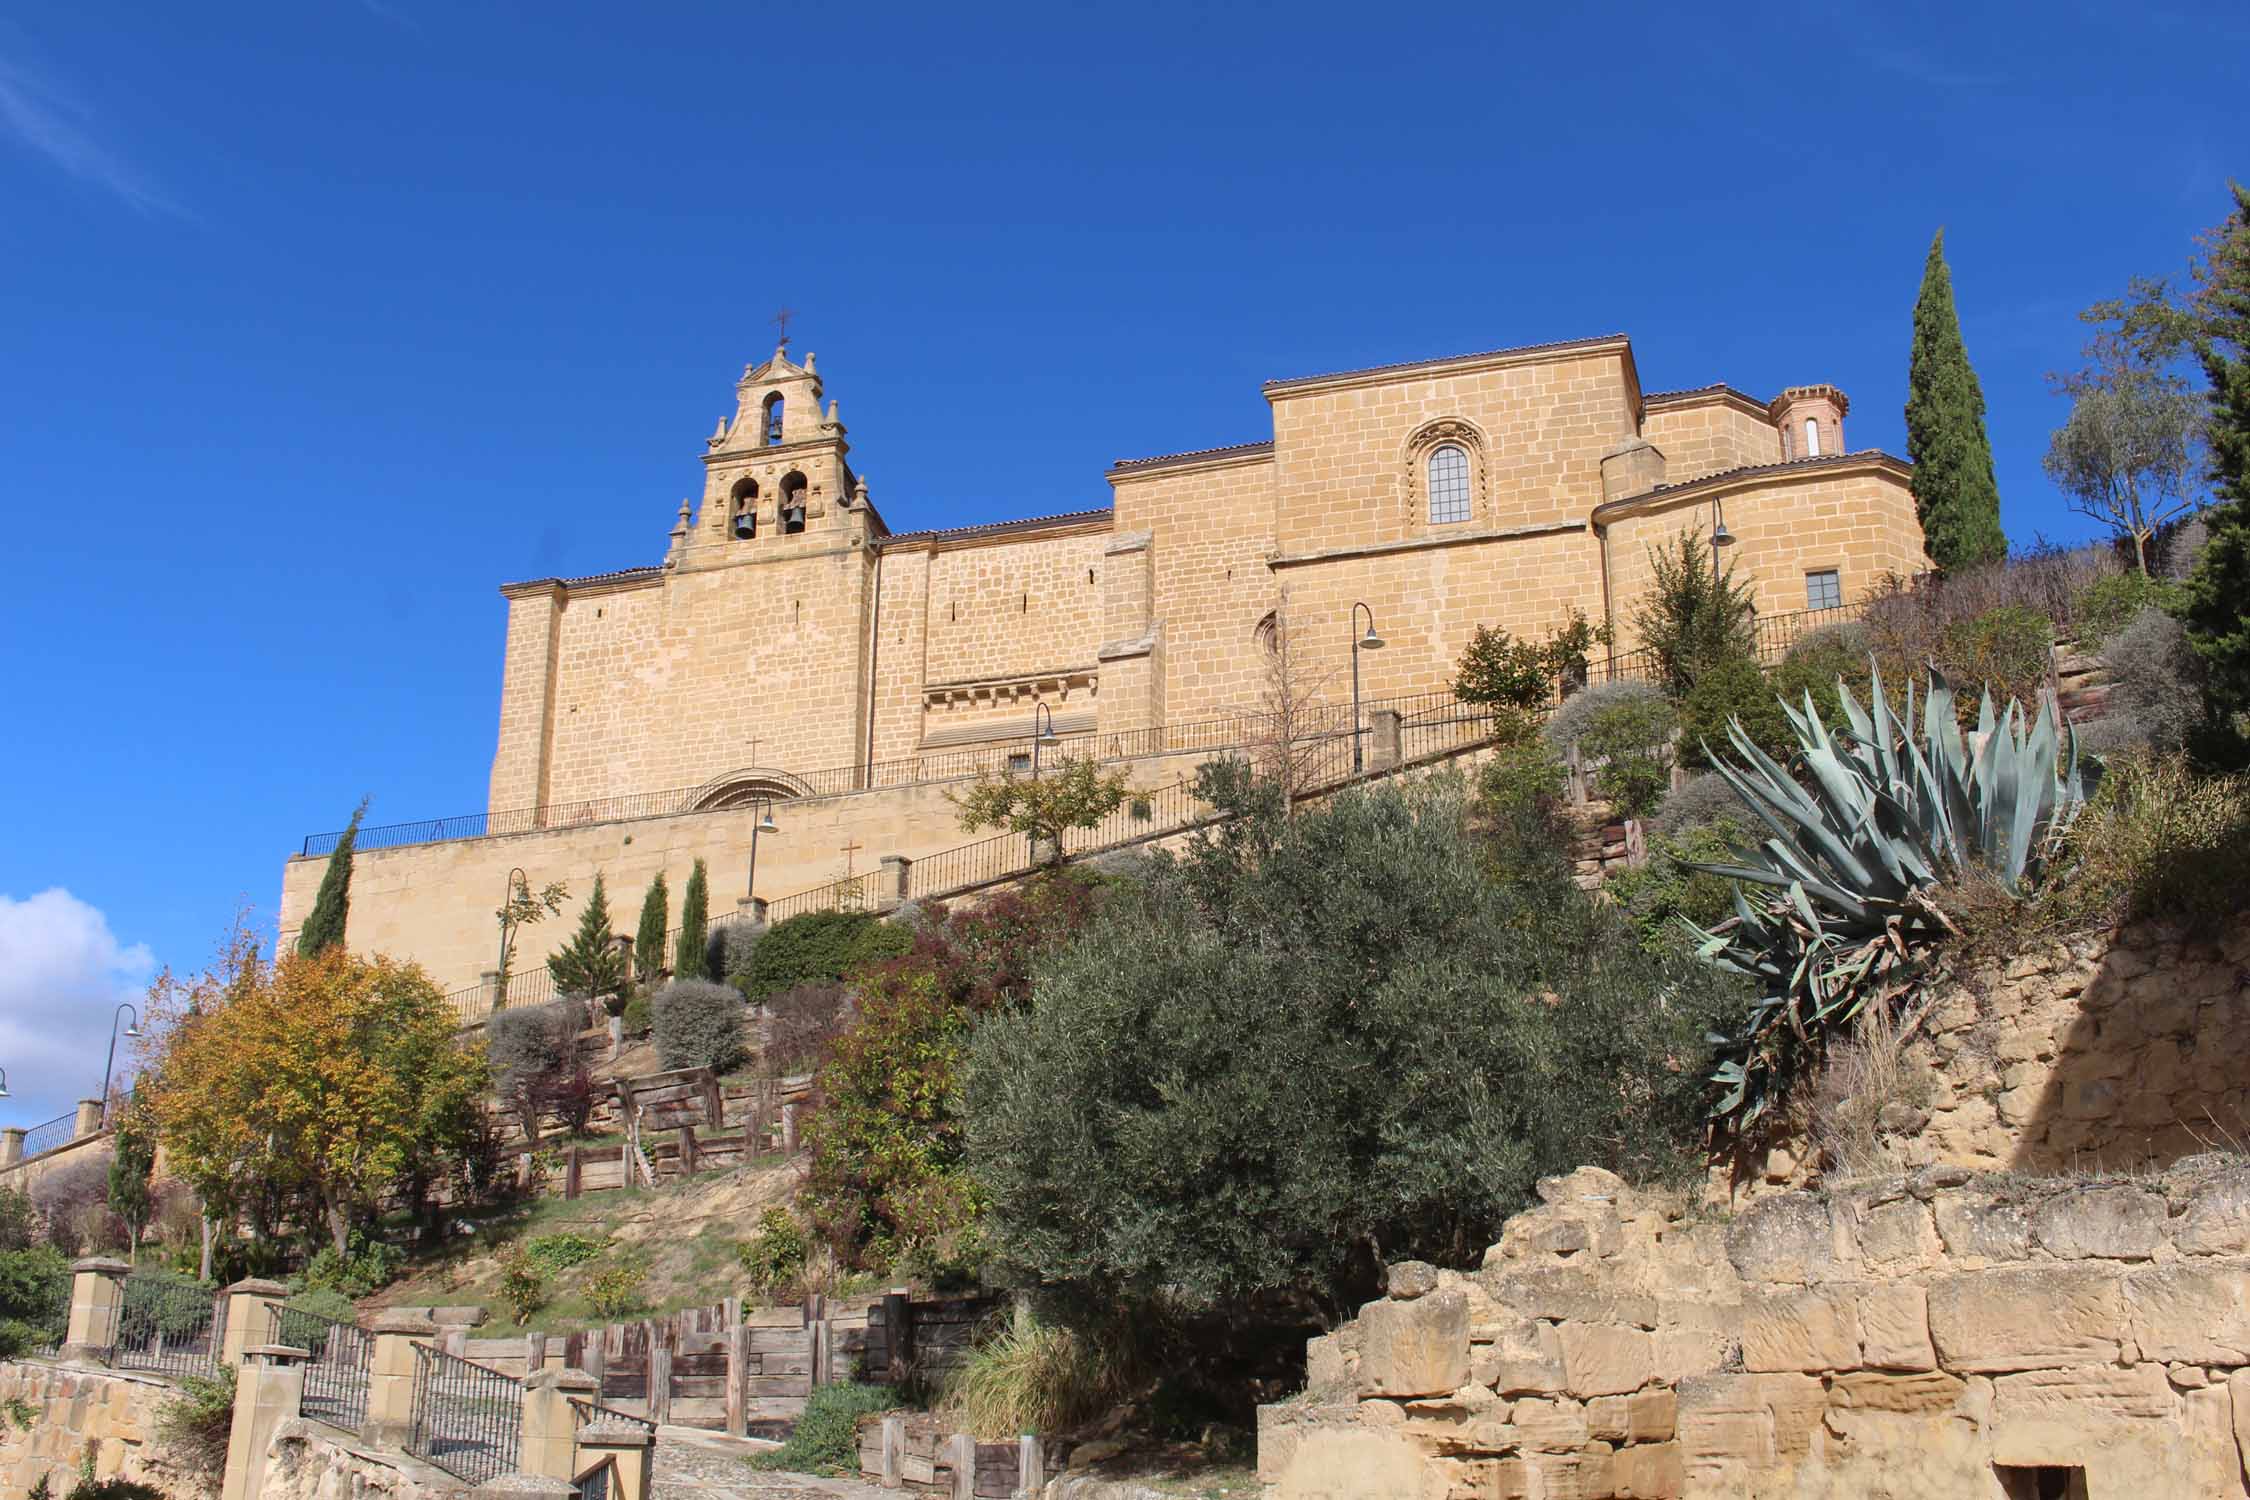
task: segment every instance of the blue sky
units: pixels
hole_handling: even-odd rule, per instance
[[[816,350],[880,509],[900,529],[1101,505],[1108,460],[1265,436],[1261,379],[1615,330],[1632,334],[1648,388],[1832,380],[1851,393],[1850,442],[1899,451],[1909,312],[1930,233],[1944,223],[1969,347],[1985,385],[2011,535],[2080,536],[2037,467],[2060,408],[2041,378],[2076,353],[2075,311],[2140,272],[2173,271],[2250,162],[2243,74],[2250,24],[2210,8],[1879,6],[1710,12],[1701,7],[1052,6],[1016,9],[313,0],[191,7],[75,0],[0,16],[0,480],[13,564],[0,604],[0,659],[14,708],[0,758],[0,1061],[16,1091],[0,1118],[44,1118],[95,1083],[83,1040],[158,962],[197,965],[240,900],[272,912],[283,856],[371,792],[376,822],[480,809],[494,740],[504,580],[653,562],[741,365],[770,351],[775,308],[797,309],[797,348]]]

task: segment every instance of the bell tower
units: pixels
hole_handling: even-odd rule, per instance
[[[705,444],[706,485],[699,510],[683,500],[667,558],[667,568],[696,570],[866,545],[872,515],[864,482],[847,465],[849,447],[836,402],[822,406],[823,388],[812,352],[799,364],[790,359],[785,337],[766,362],[746,368],[736,387],[737,403],[732,416],[723,418]]]

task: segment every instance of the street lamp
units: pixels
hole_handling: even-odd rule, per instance
[[[770,813],[770,798],[760,803],[760,816],[752,826],[746,896],[754,900],[755,875],[758,841],[760,833],[778,833],[778,828]]]
[[[1057,745],[1060,741],[1053,730],[1053,715],[1050,707],[1043,702],[1036,702],[1034,707],[1032,743],[1032,777],[1035,781],[1039,776],[1041,747]],[[1042,731],[1042,714],[1045,726]]]
[[[142,1034],[138,1025],[138,1013],[130,1003],[120,1003],[113,1014],[112,1032],[99,1095],[103,1105],[103,1122],[107,1123],[110,1092],[110,1081],[113,1071],[115,1047],[118,1036],[117,1023],[123,1014],[129,1012],[133,1014],[133,1021],[126,1026],[123,1035],[128,1039],[138,1040]]]
[[[1713,553],[1714,590],[1721,588],[1720,549],[1733,545],[1736,539],[1727,528],[1723,518],[1723,509],[1720,502],[1714,499],[1714,525],[1710,540]]]
[[[0,1069],[0,1098],[5,1098],[9,1097],[9,1091],[6,1082],[6,1075],[4,1069]]]
[[[1353,768],[1356,775],[1363,770],[1363,741],[1360,720],[1361,691],[1359,658],[1360,652],[1382,649],[1385,643],[1377,632],[1371,608],[1363,602],[1355,602],[1351,615],[1352,684],[1354,716],[1353,735]],[[1366,610],[1368,623],[1364,636],[1357,634],[1358,615],[1361,610]]]

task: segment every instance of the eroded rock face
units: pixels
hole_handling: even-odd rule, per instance
[[[1474,1274],[1412,1265],[1390,1280],[1394,1293],[1307,1351],[1324,1389],[1351,1390],[1357,1399],[1271,1408],[1261,1423],[1261,1475],[1273,1500],[1343,1500],[1349,1496],[1651,1496],[1661,1500],[1994,1494],[1995,1464],[2084,1468],[2092,1494],[2244,1496],[2250,1437],[2250,1255],[2234,1254],[2250,1204],[2250,1179],[2236,1166],[2187,1164],[2161,1179],[2041,1181],[1940,1168],[1838,1192],[1774,1194],[1722,1224],[1681,1197],[1639,1193],[1579,1172],[1542,1184],[1542,1205],[1512,1219]]]

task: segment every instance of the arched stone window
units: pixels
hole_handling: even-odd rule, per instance
[[[751,540],[756,536],[759,488],[754,478],[744,478],[735,484],[731,493],[731,532],[736,539]]]
[[[806,789],[802,783],[784,773],[756,768],[744,768],[714,779],[697,792],[692,799],[692,811],[716,811],[757,806],[765,802],[788,800],[805,794]]]
[[[809,483],[800,471],[791,471],[781,482],[779,498],[780,531],[785,535],[801,534],[806,528],[806,491]]]
[[[1410,528],[1459,525],[1484,517],[1489,525],[1488,448],[1483,433],[1463,418],[1443,417],[1425,423],[1408,437],[1399,455],[1406,524]]]
[[[782,438],[785,401],[781,393],[775,392],[766,397],[763,405],[764,423],[764,442],[767,447],[781,445]]]
[[[1470,489],[1470,466],[1467,452],[1457,444],[1445,443],[1432,450],[1426,460],[1429,503],[1428,520],[1433,525],[1452,524],[1470,520],[1472,512]]]

